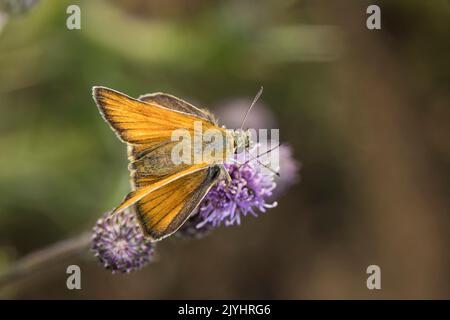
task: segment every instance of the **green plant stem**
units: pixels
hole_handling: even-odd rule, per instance
[[[44,270],[54,264],[75,255],[79,254],[88,248],[91,238],[91,232],[86,232],[77,236],[58,242],[38,251],[30,253],[30,254],[22,258],[15,263],[4,272],[0,274],[0,290],[24,279],[27,277]]]

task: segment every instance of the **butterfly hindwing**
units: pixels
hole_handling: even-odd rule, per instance
[[[168,236],[177,231],[197,207],[210,189],[217,181],[220,175],[220,166],[211,166],[199,170],[179,178],[150,193],[138,201],[133,205],[139,220],[146,234],[156,241]]]
[[[198,108],[191,104],[187,102],[172,95],[158,92],[158,93],[145,94],[139,97],[139,100],[150,103],[158,104],[166,108],[189,114],[196,116],[205,120],[210,121],[214,123],[216,122],[212,114],[205,110]]]
[[[138,153],[133,146],[129,146],[129,158],[130,162],[129,167],[132,182],[134,188],[140,188],[150,183],[177,173],[188,169],[192,165],[184,163],[175,163],[172,159],[172,148],[177,142],[164,142],[157,146],[146,149]]]
[[[149,194],[182,177],[188,176],[200,170],[206,169],[209,166],[206,164],[199,164],[195,165],[189,166],[186,170],[178,172],[172,175],[163,177],[164,178],[157,177],[157,178],[150,176],[151,177],[141,176],[137,179],[136,178],[135,185],[137,182],[139,186],[129,193],[127,195],[119,205],[113,210],[111,214],[116,214],[124,210]]]

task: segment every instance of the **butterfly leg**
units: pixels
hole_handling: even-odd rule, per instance
[[[231,183],[232,179],[228,171],[223,164],[220,167],[222,174],[226,179],[228,183]]]

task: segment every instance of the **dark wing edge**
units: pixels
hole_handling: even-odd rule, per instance
[[[204,180],[195,191],[186,194],[186,202],[181,211],[177,213],[175,218],[171,222],[166,229],[161,232],[151,229],[147,227],[144,219],[145,213],[140,211],[139,204],[140,200],[133,205],[133,209],[138,219],[140,225],[146,236],[147,236],[154,242],[159,241],[175,233],[186,221],[197,208],[210,190],[215,184],[219,180],[221,169],[219,166],[212,166],[204,169],[204,170],[208,170],[206,178]]]

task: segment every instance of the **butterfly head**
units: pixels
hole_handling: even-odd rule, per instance
[[[250,130],[246,130],[239,129],[232,131],[233,141],[233,149],[235,154],[237,154],[242,152],[250,148],[252,144]]]

